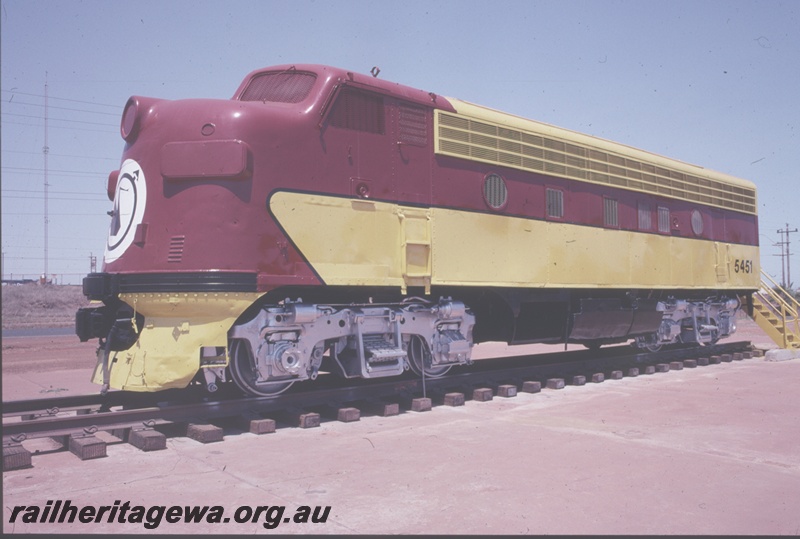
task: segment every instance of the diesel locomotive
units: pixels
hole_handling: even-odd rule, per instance
[[[120,128],[125,144],[119,168],[108,175],[107,195],[113,203],[102,271],[85,277],[82,291],[97,304],[76,313],[76,332],[81,341],[100,339],[93,380],[106,390],[155,391],[201,383],[212,391],[231,380],[249,395],[272,396],[323,372],[350,378],[394,377],[408,371],[436,378],[455,365],[469,364],[475,343],[581,343],[591,348],[622,341],[653,350],[673,342],[709,344],[735,332],[736,315],[760,284],[756,188],[751,182],[606,140],[346,70],[320,65],[281,65],[249,73],[230,99],[164,100],[134,95],[125,105]]]

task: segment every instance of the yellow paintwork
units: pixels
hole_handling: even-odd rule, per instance
[[[140,294],[121,294],[120,298],[145,316],[145,325],[137,342],[128,350],[111,354],[110,388],[137,391],[156,391],[171,388],[183,388],[190,382],[200,368],[200,348],[206,346],[227,347],[227,333],[234,322],[261,295],[254,293],[146,293]],[[93,375],[93,382],[99,384],[103,382],[102,364],[104,351],[98,350],[98,362]]]
[[[500,287],[615,288],[758,289],[758,247],[679,238],[666,235],[641,233],[439,208],[412,208],[390,203],[284,192],[279,192],[270,198],[270,209],[289,236],[327,285],[395,286],[448,285]],[[753,270],[748,273],[734,271],[734,260],[751,260]],[[412,214],[414,233],[409,232]]]
[[[279,191],[270,198],[270,210],[294,243],[327,285],[395,286],[405,293],[409,286],[424,287],[428,293],[431,286],[446,285],[486,287],[565,288],[758,289],[758,247],[690,239],[439,208],[418,208],[383,202]],[[227,333],[237,318],[261,296],[256,293],[145,293],[119,295],[121,299],[146,317],[139,340],[128,350],[111,354],[110,388],[136,391],[152,391],[185,387],[199,371],[201,347],[227,347]],[[92,381],[101,385],[103,353],[100,349]],[[752,260],[751,273],[735,272],[734,261]]]
[[[404,282],[401,268],[403,255],[401,251],[402,237],[400,207],[367,200],[355,200],[313,195],[280,192],[270,198],[270,209],[292,240],[309,259],[313,268],[321,275],[327,284],[372,285],[379,283],[384,286],[403,286]]]
[[[402,242],[401,247],[401,267],[404,286],[425,286],[426,294],[430,292],[432,259],[431,255],[432,243],[430,222],[432,213],[427,209],[411,208],[400,208],[396,213],[400,221]],[[405,294],[406,287],[401,285]]]

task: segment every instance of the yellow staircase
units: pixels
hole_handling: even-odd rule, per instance
[[[762,270],[762,286],[753,296],[753,319],[775,343],[785,349],[800,349],[800,320],[798,320],[798,312],[800,312],[800,303],[795,299]]]

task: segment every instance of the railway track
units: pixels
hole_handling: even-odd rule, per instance
[[[243,397],[220,392],[210,396],[200,387],[154,394],[131,394],[126,392],[3,402],[3,471],[31,466],[30,441],[45,438],[52,440],[49,449],[37,449],[36,453],[68,449],[83,460],[106,456],[106,444],[128,442],[145,451],[165,449],[167,435],[189,436],[201,442],[221,441],[224,426],[234,425],[257,434],[273,432],[278,424],[303,428],[318,426],[322,417],[343,421],[358,420],[362,412],[386,416],[400,413],[401,409],[426,411],[434,404],[458,405],[469,399],[490,400],[493,396],[512,397],[519,391],[534,393],[544,388],[559,389],[567,385],[577,385],[748,358],[755,354],[746,340],[705,347],[676,346],[654,353],[644,353],[629,346],[609,347],[594,351],[586,350],[501,358],[476,362],[469,368],[454,369],[446,376],[438,378],[403,377],[359,382],[321,376],[309,389],[297,388],[273,398]]]

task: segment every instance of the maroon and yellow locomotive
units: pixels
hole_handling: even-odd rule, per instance
[[[94,381],[108,387],[141,392],[183,387],[198,378],[212,390],[229,378],[251,395],[273,395],[322,371],[367,378],[399,375],[409,369],[438,377],[454,365],[469,363],[473,344],[484,341],[582,343],[590,347],[630,340],[650,349],[672,342],[712,343],[734,332],[736,310],[760,283],[756,194],[753,183],[629,147],[341,69],[315,65],[287,65],[258,70],[248,75],[230,100],[163,100],[132,96],[124,109],[120,131],[126,143],[120,168],[109,175],[108,194],[114,204],[102,271],[84,278],[84,294],[104,305],[78,311],[75,328],[82,341],[100,338]]]

